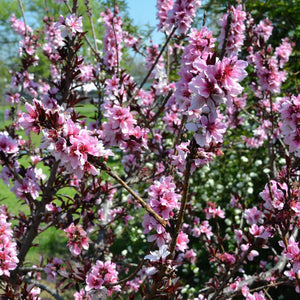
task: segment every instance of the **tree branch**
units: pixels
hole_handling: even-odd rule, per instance
[[[92,18],[92,11],[90,6],[90,2],[89,0],[85,0],[85,4],[87,9],[87,14],[89,18],[91,26],[94,42],[96,52],[98,52],[96,37],[94,25]]]
[[[226,48],[228,40],[230,28],[232,20],[232,12],[229,12],[227,19],[227,25],[226,25],[224,41],[222,47],[220,58],[221,61],[225,55],[226,52]]]
[[[47,286],[35,280],[28,278],[24,277],[26,278],[23,278],[23,281],[32,284],[34,284],[35,287],[38,287],[47,292],[56,299],[59,300],[64,300],[64,298],[59,295],[58,292],[59,291],[54,290]]]
[[[18,0],[22,15],[24,21],[25,31],[25,36],[28,36],[28,33],[26,20],[24,11],[23,7],[22,0]]]
[[[21,248],[18,255],[19,262],[17,268],[11,272],[11,277],[10,279],[11,283],[16,284],[17,282],[17,276],[19,273],[19,268],[22,267],[26,256],[29,250],[32,245],[33,240],[35,239],[38,234],[38,229],[42,220],[44,213],[46,204],[48,204],[52,198],[53,192],[53,187],[56,174],[59,165],[59,161],[56,161],[53,165],[51,171],[48,182],[43,194],[42,200],[39,202],[37,202],[37,206],[34,216],[33,214],[33,219],[27,230],[21,245]]]
[[[157,214],[142,198],[135,193],[133,189],[132,189],[114,172],[104,163],[99,161],[99,159],[93,156],[89,155],[89,159],[88,159],[91,163],[99,168],[104,171],[113,178],[125,188],[134,198],[149,214],[151,216],[159,223],[165,228],[166,228],[166,221]]]
[[[152,122],[156,121],[156,120],[163,111],[165,107],[166,104],[172,95],[173,93],[171,90],[165,98],[162,104],[159,108],[156,114],[147,122],[146,127],[150,125]]]
[[[169,42],[176,30],[176,27],[174,27],[172,31],[168,37],[160,52],[155,61],[151,67],[143,81],[141,83],[139,87],[135,93],[133,95],[128,102],[129,105],[133,100],[135,97],[139,92],[147,81],[151,74],[154,68],[158,62],[165,49]]]
[[[177,222],[176,224],[175,233],[173,234],[171,243],[169,251],[170,251],[170,257],[171,255],[172,257],[176,247],[177,239],[179,233],[183,223],[183,220],[186,206],[188,199],[189,186],[191,173],[191,167],[197,152],[197,144],[194,138],[191,140],[190,147],[190,152],[187,158],[186,169],[185,167],[184,178],[184,183],[182,197],[180,209]]]

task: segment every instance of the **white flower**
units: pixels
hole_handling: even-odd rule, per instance
[[[150,251],[150,254],[145,256],[145,259],[149,259],[151,261],[155,262],[160,260],[160,258],[165,259],[170,253],[167,249],[167,245],[162,245],[159,249],[159,250],[154,251]]]

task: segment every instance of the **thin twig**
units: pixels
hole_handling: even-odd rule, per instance
[[[25,36],[28,36],[28,33],[26,20],[24,11],[23,7],[22,0],[18,0],[19,2],[19,4],[21,11],[24,22],[25,30]]]
[[[120,69],[119,64],[120,64],[119,60],[118,45],[116,33],[114,23],[114,19],[112,19],[112,22],[111,22],[114,35],[114,38],[116,47],[116,51],[117,65],[117,74],[119,74],[119,67]]]
[[[114,172],[104,163],[98,160],[96,157],[89,155],[88,159],[91,163],[99,168],[103,171],[104,171],[113,178],[125,188],[134,198],[149,214],[151,216],[159,223],[165,228],[166,228],[166,221],[157,214],[142,198],[135,193],[133,189],[132,189]]]
[[[221,61],[225,55],[226,52],[226,48],[228,40],[230,28],[232,20],[232,12],[229,12],[227,19],[227,25],[226,25],[224,41],[222,47],[220,58]]]
[[[132,280],[141,269],[143,266],[145,262],[145,259],[143,258],[140,263],[136,268],[130,275],[123,279],[117,282],[112,284],[108,284],[107,286],[114,286],[126,283],[127,281]],[[155,240],[151,245],[149,250],[150,252],[155,244]]]
[[[171,243],[169,251],[170,251],[170,255],[172,256],[175,250],[177,241],[177,238],[182,226],[186,206],[188,199],[189,186],[191,174],[191,167],[197,152],[197,144],[194,138],[192,138],[190,145],[190,153],[188,154],[186,166],[184,174],[184,181],[183,190],[180,209],[179,211],[178,218],[175,230],[175,233],[173,234]]]
[[[97,61],[103,63],[103,59],[102,58],[96,49],[95,49],[90,41],[86,35],[84,35],[84,38],[88,44],[90,48],[95,55],[97,59]],[[72,10],[70,6],[67,2],[66,0],[64,2],[69,12],[72,13]]]
[[[45,269],[40,267],[39,268],[37,267],[21,267],[23,268],[19,268],[19,273],[21,274],[25,274],[29,272],[45,272]]]
[[[248,116],[255,121],[256,121],[260,126],[262,122],[257,118],[253,115],[249,113],[246,109],[242,108],[240,108],[241,110],[242,111]]]
[[[277,273],[281,274],[285,267],[288,261],[286,257],[284,255],[280,255],[276,264],[276,265],[267,271],[261,273],[257,275],[250,276],[245,280],[239,282],[238,287],[236,291],[224,291],[224,298],[221,299],[227,299],[232,297],[238,293],[242,288],[245,284],[249,287],[253,285],[255,285],[259,282],[268,282],[271,277],[275,274]],[[295,229],[291,235],[295,238],[297,238],[296,237],[298,233],[298,229]],[[256,290],[264,288],[260,286]],[[214,298],[209,298],[208,296],[208,299],[216,299]],[[274,285],[279,283],[271,283],[274,284]],[[251,290],[254,291],[255,289]]]
[[[209,295],[208,299],[210,300],[217,299],[217,297],[223,290],[228,283],[231,278],[237,273],[240,267],[250,252],[254,247],[253,244],[251,248],[250,246],[249,249],[243,253],[241,257],[234,266],[233,270],[228,272],[225,277],[221,282],[220,280],[220,284],[217,290],[211,295]]]
[[[34,286],[38,287],[47,292],[56,299],[59,300],[64,300],[64,298],[59,295],[58,292],[59,291],[54,290],[47,286],[35,280],[28,278],[24,277],[26,278],[23,278],[23,281],[28,283],[30,284],[34,284]]]
[[[178,151],[176,147],[178,144],[181,137],[182,131],[184,125],[187,120],[187,116],[185,115],[184,115],[181,121],[180,127],[173,146],[174,152],[173,156],[174,155],[177,155]],[[173,165],[172,165],[170,173],[172,174],[170,175],[173,175],[175,166]]]
[[[87,9],[87,14],[89,18],[91,26],[93,38],[94,40],[95,50],[98,52],[96,36],[95,31],[94,25],[92,17],[92,11],[91,9],[89,0],[85,0],[85,4]]]
[[[77,17],[78,11],[78,6],[79,8],[78,1],[79,0],[73,0],[73,4],[72,13],[76,15]]]
[[[202,26],[204,27],[206,23],[207,13],[207,12],[205,9],[203,16],[203,21]]]
[[[144,79],[141,83],[139,87],[133,95],[128,102],[129,105],[133,100],[135,97],[139,92],[147,81],[156,65],[158,62],[165,49],[169,42],[176,30],[176,27],[174,27],[172,31],[168,37],[160,52],[155,61],[148,72]]]
[[[165,98],[162,104],[159,108],[156,114],[147,122],[146,127],[156,120],[163,111],[165,107],[166,104],[171,96],[172,96],[173,92],[171,90]]]
[[[107,287],[112,286],[120,285],[126,283],[128,281],[132,280],[141,269],[143,266],[145,262],[145,259],[142,259],[142,260],[135,270],[128,276],[125,278],[118,281],[118,282],[106,285]]]

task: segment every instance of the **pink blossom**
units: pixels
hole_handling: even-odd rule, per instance
[[[63,230],[67,233],[68,242],[67,247],[68,245],[70,250],[72,254],[72,255],[77,256],[82,252],[82,249],[87,250],[89,247],[89,240],[86,236],[86,232],[83,230],[81,225],[79,224],[75,226],[72,222],[69,227]]]
[[[97,290],[101,290],[105,288],[103,287],[108,284],[112,284],[117,282],[118,278],[118,273],[116,269],[116,264],[115,264],[110,261],[106,261],[104,262],[97,260],[95,265],[93,266],[92,267],[87,275],[86,280],[87,285],[85,289],[87,291],[89,291],[93,289]],[[108,295],[111,295],[112,291],[117,291],[121,290],[119,285],[114,285],[116,286],[107,287],[108,291]]]
[[[24,50],[28,55],[33,56],[36,51],[36,48],[40,46],[41,45],[37,43],[36,39],[35,39],[32,37],[26,36],[23,40],[19,42],[20,47],[19,48],[19,54],[21,57],[24,53]],[[35,60],[34,65],[36,65],[39,58],[37,57],[39,56],[35,56]]]
[[[266,42],[268,40],[272,33],[273,28],[272,23],[269,19],[263,19],[265,20],[261,20],[259,24],[255,26],[255,31],[258,37],[258,42],[260,37],[261,38]]]
[[[14,139],[9,136],[8,132],[5,131],[0,133],[0,151],[2,151],[5,153],[10,154],[14,154],[18,152],[19,151],[18,142],[18,141]]]
[[[295,241],[294,237],[292,236],[291,236],[288,241],[288,244],[286,248],[285,244],[281,241],[279,242],[280,246],[284,248],[283,255],[292,262],[293,267],[293,271],[294,273],[298,273],[300,270],[300,252],[299,243]]]
[[[63,18],[65,17],[61,16],[59,17],[59,21],[56,25],[59,29],[61,32],[61,36],[64,38],[68,37],[70,40],[78,31],[79,33],[83,31],[82,26],[82,21],[83,17],[78,17],[74,14],[70,15],[67,15],[65,19]]]
[[[197,256],[196,252],[192,249],[191,249],[187,251],[186,251],[184,255],[184,258],[193,264],[195,264],[197,257]]]
[[[264,239],[268,239],[271,235],[265,227],[261,225],[261,226],[256,225],[258,224],[254,224],[250,227],[249,232],[255,237]]]
[[[228,14],[231,13],[232,18],[227,39],[227,43],[225,48],[227,56],[231,56],[237,54],[241,49],[245,37],[244,33],[245,29],[245,25],[244,22],[246,18],[246,13],[242,9],[242,5],[238,5],[235,9],[232,5],[228,10],[228,13],[224,14],[222,18],[218,23],[222,28],[221,32],[220,39],[219,49],[222,49],[225,38],[225,33],[227,25]]]
[[[291,98],[286,98],[288,97],[282,99],[279,111],[281,115],[281,118],[283,122],[281,128],[280,128],[284,137],[284,141],[289,147],[289,152],[293,153],[300,158],[300,130],[298,125],[300,120],[300,94],[296,97],[291,95]]]
[[[270,187],[269,189],[269,184],[266,184],[264,190],[259,194],[265,202],[264,205],[265,208],[270,210],[274,210],[274,208],[280,210],[282,210],[284,206],[285,202],[285,196],[288,190],[287,184],[285,183],[282,184],[271,179],[270,183]]]
[[[104,128],[105,141],[112,146],[114,146],[123,140],[127,140],[132,133],[133,135],[134,127],[136,121],[133,116],[129,109],[130,108],[123,108],[117,105],[111,106],[106,106],[107,111],[103,114],[108,118],[108,121],[103,124]]]
[[[179,206],[179,202],[180,197],[175,191],[175,185],[172,181],[172,177],[162,177],[159,181],[155,181],[154,184],[149,187],[148,192],[150,198],[149,201],[150,206],[166,220],[173,216],[173,209],[178,208]]]
[[[176,193],[175,189],[176,187],[173,181],[172,177],[161,177],[160,181],[155,181],[154,184],[149,187],[148,192],[149,198],[150,198],[148,202],[150,207],[160,216],[166,220],[169,220],[174,214],[174,209],[179,209],[179,203],[180,195]],[[170,234],[166,232],[165,228],[147,213],[144,217],[143,223],[144,233],[149,233],[153,230],[155,230],[154,234],[148,237],[148,241],[155,241],[160,248],[164,244],[166,244],[170,239]]]
[[[286,64],[289,60],[289,58],[292,52],[292,45],[287,37],[286,39],[282,39],[282,43],[275,49],[275,55],[279,61],[279,65],[282,69],[285,63]]]
[[[220,261],[226,263],[224,264],[232,265],[234,264],[236,260],[234,255],[230,254],[225,252],[226,253],[221,253],[217,254],[218,259],[220,259]]]
[[[15,185],[11,188],[11,191],[15,193],[17,197],[18,197],[23,200],[28,201],[26,195],[26,194],[30,194],[33,199],[37,199],[39,197],[39,193],[41,189],[39,184],[39,180],[37,176],[38,175],[37,170],[36,168],[32,168],[28,167],[26,171],[25,175],[23,179],[19,181],[15,181]]]
[[[214,44],[216,40],[212,35],[212,32],[205,27],[201,27],[203,28],[199,31],[194,28],[191,29],[191,33],[189,34],[188,45],[184,49],[181,62],[182,66],[179,72],[180,80],[175,83],[176,89],[175,91],[176,101],[180,109],[184,110],[188,109],[191,104],[191,99],[190,81],[193,79],[194,75],[200,74],[203,71],[197,66],[199,65],[194,65],[194,61],[198,58],[200,63],[206,65],[206,60],[214,48]]]
[[[7,96],[6,97],[5,100],[10,103],[12,104],[19,103],[20,99],[20,94],[18,93],[12,94],[14,93],[9,93],[5,95]]]
[[[63,261],[60,259],[56,257],[54,257],[51,262],[48,263],[44,268],[44,270],[47,276],[47,281],[55,283],[56,281],[57,272],[61,266],[61,265]]]
[[[122,57],[122,50],[121,52],[122,47],[123,33],[122,27],[123,23],[121,19],[118,15],[118,9],[119,8],[115,7],[114,14],[110,9],[106,9],[106,11],[101,13],[105,26],[104,48],[104,62],[106,66],[110,69],[117,66],[120,62]]]
[[[207,203],[208,207],[204,209],[205,214],[206,212],[206,217],[207,219],[214,218],[218,217],[223,219],[225,218],[225,214],[223,210],[222,210],[219,205],[217,208],[216,203],[210,202]]]
[[[169,25],[169,29],[170,31],[173,27],[173,26],[177,28],[179,34],[180,33],[186,34],[191,25],[193,19],[196,15],[196,12],[197,8],[201,6],[201,1],[199,0],[175,0],[172,10],[169,10],[167,14],[168,18],[165,22]]]
[[[56,204],[51,202],[52,203],[50,203],[45,206],[47,211],[54,213],[60,212],[62,210],[61,207],[57,207]]]
[[[241,243],[244,237],[243,232],[240,230],[235,229],[234,231],[235,235],[235,239],[239,245]]]
[[[19,261],[17,255],[17,246],[15,242],[13,240],[13,233],[11,229],[11,224],[7,222],[7,218],[6,215],[1,212],[0,215],[0,276],[4,275],[9,277],[10,275],[10,271],[16,269],[17,265]]]
[[[244,218],[245,216],[246,222],[250,225],[259,223],[263,223],[263,214],[259,209],[258,211],[257,207],[253,207],[252,209],[246,209],[244,213]]]
[[[259,255],[258,251],[254,250],[251,250],[249,254],[248,253],[247,257],[249,261],[253,261],[254,257],[259,256]]]
[[[212,142],[219,143],[223,142],[223,135],[226,131],[226,125],[222,121],[223,115],[216,113],[211,113],[208,115],[202,115],[198,123],[187,123],[186,128],[191,131],[194,131],[194,137],[198,145],[202,147],[207,146]]]
[[[210,240],[213,235],[212,228],[209,224],[210,223],[206,220],[202,222],[200,226],[200,231],[201,233],[206,235],[207,239]]]
[[[178,235],[176,246],[176,249],[182,252],[184,252],[187,248],[188,250],[188,245],[186,245],[190,242],[189,241],[188,235],[181,231],[180,231]]]
[[[260,293],[255,292],[254,294],[248,293],[247,292],[246,299],[247,300],[266,300],[262,291],[258,292]]]
[[[25,23],[22,21],[16,18],[14,14],[12,14],[10,19],[9,22],[10,22],[13,29],[16,33],[22,36],[25,36]],[[33,32],[32,28],[28,25],[26,27],[27,33],[31,35]]]
[[[173,8],[174,0],[157,0],[156,9],[157,7],[157,19],[159,20],[158,27],[159,30],[166,30],[168,27],[168,25],[166,21],[168,20],[168,12]]]
[[[74,295],[74,300],[92,300],[92,297],[83,289],[82,288],[79,292],[75,292]]]

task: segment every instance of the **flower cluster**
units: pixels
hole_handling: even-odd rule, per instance
[[[289,99],[286,97],[281,100],[281,105],[279,110],[282,121],[282,126],[280,127],[282,134],[284,137],[284,141],[289,147],[289,151],[299,157],[300,157],[300,130],[299,126],[300,118],[300,93],[297,97],[292,95]]]
[[[118,273],[116,269],[116,265],[110,261],[106,261],[104,262],[97,260],[96,263],[91,269],[87,275],[86,280],[86,291],[97,290],[101,290],[108,294],[110,296],[113,291],[117,291],[121,290],[119,285],[109,286],[105,286],[107,285],[116,283],[118,278]]]
[[[51,20],[47,19],[46,18],[45,33],[45,42],[43,45],[43,49],[44,53],[48,56],[51,62],[55,63],[60,57],[59,53],[57,49],[65,45],[65,43],[62,36],[59,27],[64,25],[58,25],[57,27],[56,23],[51,22]],[[50,65],[53,67],[54,69],[54,65]],[[55,76],[52,77],[55,78]]]
[[[165,67],[163,59],[163,56],[161,56],[156,64],[155,63],[156,57],[159,55],[159,50],[158,45],[154,44],[148,47],[147,48],[147,55],[145,59],[146,63],[145,65],[146,69],[150,70],[151,67],[155,64],[154,68],[150,76],[150,78],[154,78],[153,86],[157,95],[164,94],[165,96],[172,86],[168,86],[168,84],[167,75],[165,71]]]
[[[121,106],[117,105],[112,106],[111,108],[109,104],[105,107],[106,111],[104,115],[108,118],[108,121],[104,123],[103,127],[104,127],[105,140],[104,141],[111,146],[114,146],[120,144],[120,142],[125,141],[129,139],[130,135],[134,135],[136,121],[131,113],[129,108],[122,108]]]
[[[79,124],[73,122],[71,118],[66,117],[63,109],[54,102],[55,106],[53,107],[48,107],[38,100],[34,100],[33,105],[26,103],[27,113],[23,113],[18,123],[24,128],[27,135],[30,131],[37,132],[43,131],[43,143],[40,147],[48,150],[67,170],[67,171],[77,175],[78,178],[81,178],[85,172],[95,175],[99,173],[94,166],[88,162],[88,154],[97,157],[106,157],[113,154],[110,150],[106,150],[102,142],[95,133],[87,129],[81,128]]]
[[[14,14],[13,14],[10,19],[10,22],[12,27],[15,32],[23,37],[25,37],[27,30],[27,34],[31,35],[33,33],[33,29],[28,25],[26,25],[26,30],[25,27],[25,23],[22,21],[16,18]]]
[[[78,17],[74,14],[70,15],[67,15],[65,19],[62,15],[59,18],[59,20],[55,25],[60,31],[61,36],[64,38],[69,37],[67,38],[71,39],[76,35],[74,34],[83,32],[82,25],[82,18],[84,17]]]
[[[191,91],[189,87],[189,83],[193,78],[194,76],[198,74],[198,70],[194,67],[193,63],[198,57],[206,60],[214,48],[216,39],[213,37],[212,32],[205,27],[201,27],[203,28],[199,31],[192,27],[188,40],[188,45],[184,48],[181,60],[181,68],[179,72],[180,80],[175,83],[176,89],[175,94],[177,103],[180,109],[185,110],[191,105]]]
[[[40,189],[41,191],[39,184],[40,180],[45,179],[46,175],[42,173],[42,169],[31,168],[27,168],[26,172],[24,177],[18,181],[15,181],[15,185],[11,188],[11,191],[15,193],[17,197],[21,199],[26,201],[27,199],[27,195],[31,195],[32,199],[37,199],[39,195]]]
[[[18,152],[19,150],[19,148],[18,141],[9,136],[8,132],[6,131],[4,131],[0,133],[0,151],[2,151],[7,154],[14,154]]]
[[[201,146],[209,145],[212,142],[218,143],[222,142],[222,137],[226,130],[226,125],[222,121],[223,116],[219,113],[217,108],[220,104],[228,102],[232,104],[232,98],[237,96],[243,91],[239,81],[245,78],[247,74],[245,70],[244,70],[247,65],[246,61],[238,60],[236,56],[230,58],[225,57],[221,60],[217,60],[211,65],[201,58],[196,59],[193,64],[200,74],[193,78],[189,84],[189,88],[193,92],[190,110],[200,110],[200,117],[197,113],[189,118],[191,122],[187,124],[187,129],[195,132],[194,137],[197,143]]]
[[[74,223],[71,223],[69,227],[64,230],[67,234],[68,242],[67,246],[68,246],[72,254],[72,255],[76,256],[80,254],[82,251],[82,249],[87,250],[89,247],[89,240],[86,235],[86,232],[85,232],[80,224],[74,225]]]
[[[298,276],[300,269],[300,253],[299,242],[294,240],[296,239],[292,236],[291,236],[288,241],[288,243],[286,246],[283,241],[279,241],[280,246],[284,248],[283,253],[283,254],[292,264],[292,269],[295,275]]]
[[[159,181],[155,181],[153,185],[150,186],[148,190],[148,194],[150,198],[148,202],[149,206],[160,216],[168,222],[174,214],[174,210],[179,208],[179,203],[180,195],[176,193],[176,187],[171,177],[162,177]],[[144,220],[142,224],[144,228],[144,233],[149,234],[153,229],[156,232],[148,237],[149,242],[156,241],[159,248],[170,240],[170,236],[163,226],[147,213],[144,217]]]
[[[193,19],[196,15],[196,11],[201,5],[201,0],[175,0],[173,7],[171,10],[169,10],[167,14],[168,18],[166,22],[169,26],[169,30],[173,29],[175,27],[180,34],[186,34],[189,29],[191,26]]]
[[[182,143],[176,146],[177,153],[173,155],[173,150],[170,154],[170,157],[172,160],[171,164],[176,167],[177,172],[182,173],[184,172],[186,166],[185,162],[190,151],[188,147],[189,146],[189,142],[185,143]],[[197,151],[196,156],[191,168],[191,173],[192,173],[198,168],[204,165],[208,165],[213,159],[215,157],[213,153],[205,151],[203,148],[198,148]]]
[[[47,277],[47,281],[55,283],[57,278],[57,273],[61,267],[61,266],[63,262],[62,260],[56,257],[55,257],[52,259],[46,264],[44,268],[44,272],[46,273]]]
[[[123,42],[122,26],[123,24],[121,18],[117,15],[119,10],[115,10],[113,13],[110,9],[106,9],[106,11],[101,13],[101,17],[102,17],[105,25],[106,31],[105,29],[104,46],[105,53],[104,56],[104,62],[107,68],[111,69],[114,67],[119,67],[120,62],[122,57],[122,40]]]
[[[291,44],[288,39],[283,39],[282,43],[272,54],[272,47],[266,43],[272,32],[273,27],[271,22],[267,19],[261,21],[258,25],[253,25],[253,20],[249,20],[249,26],[253,26],[255,27],[253,33],[252,40],[255,46],[247,47],[250,54],[247,58],[249,63],[254,66],[258,77],[258,86],[253,85],[253,89],[260,98],[261,98],[262,93],[270,94],[279,93],[282,84],[286,79],[286,73],[284,70],[280,70],[288,60],[292,49]]]
[[[17,255],[16,247],[16,243],[12,241],[13,233],[12,228],[11,230],[11,225],[7,220],[7,216],[1,212],[0,215],[0,276],[4,275],[9,277],[10,275],[10,271],[15,269],[17,267],[17,263],[19,262]]]
[[[281,44],[276,48],[274,54],[276,58],[277,58],[279,62],[279,66],[282,68],[289,60],[289,58],[292,52],[292,45],[289,39],[288,38],[284,38],[286,39],[283,39]]]
[[[264,206],[266,210],[266,211],[271,212],[275,210],[281,210],[284,208],[286,196],[288,191],[288,188],[286,183],[280,183],[274,180],[272,180],[267,184],[266,184],[264,189],[260,194],[260,195],[265,202],[264,201]]]
[[[244,36],[245,27],[246,13],[242,9],[242,5],[238,5],[236,8],[232,6],[228,9],[228,13],[223,15],[222,19],[220,19],[218,23],[222,29],[221,29],[219,49],[222,49],[225,39],[226,29],[228,32],[227,43],[225,49],[226,49],[225,53],[228,57],[236,55],[240,51],[244,41],[245,35]],[[231,13],[231,20],[230,27],[231,28],[227,29],[228,17]]]
[[[168,28],[166,21],[167,21],[168,17],[168,11],[169,11],[173,8],[174,0],[158,0],[156,5],[157,11],[157,17],[159,21],[158,25],[158,29],[161,30],[167,30]]]

